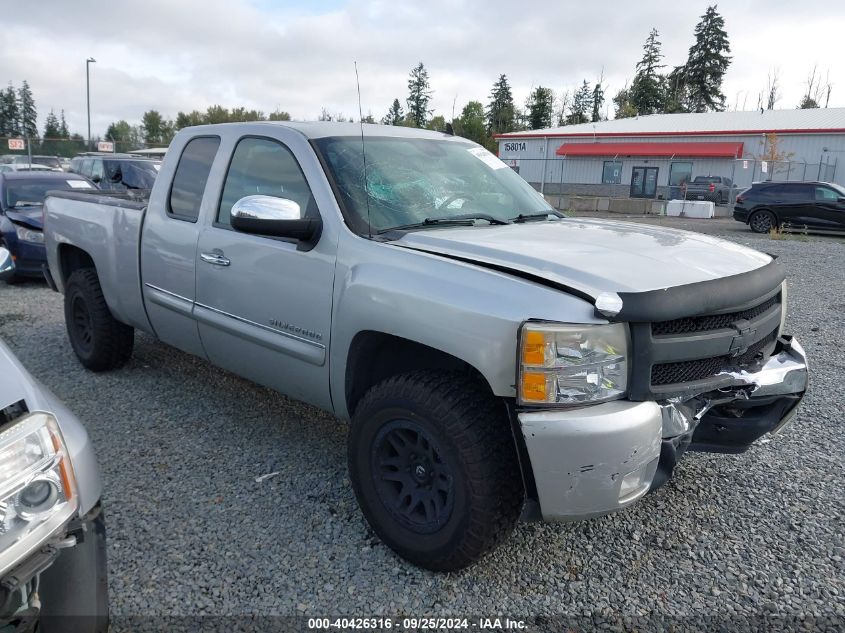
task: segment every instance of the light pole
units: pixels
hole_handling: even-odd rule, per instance
[[[89,73],[90,63],[96,62],[95,58],[89,57],[86,61],[86,84],[87,106],[87,139],[88,151],[91,147],[91,128],[90,105],[90,71]]]

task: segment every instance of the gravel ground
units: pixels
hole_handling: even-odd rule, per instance
[[[823,237],[777,240],[756,236],[731,221],[710,221],[700,227],[782,257],[790,273],[788,330],[801,339],[813,363],[812,386],[794,426],[741,456],[687,455],[666,487],[622,513],[570,525],[521,524],[509,542],[476,566],[457,574],[443,575],[422,571],[394,556],[368,529],[357,507],[345,471],[345,426],[328,414],[263,389],[139,334],[133,360],[123,370],[97,375],[85,371],[76,361],[65,336],[61,298],[37,281],[12,287],[0,284],[0,333],[27,367],[85,420],[98,452],[105,485],[104,500],[108,525],[111,607],[113,616],[162,614],[421,615],[601,616],[610,614],[729,618],[765,615],[845,615],[844,473],[845,343],[845,241]],[[685,221],[645,218],[641,221],[683,225]],[[255,476],[275,472],[279,474],[256,484]]]

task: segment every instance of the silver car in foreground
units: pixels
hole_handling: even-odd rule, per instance
[[[84,427],[70,411],[24,369],[4,343],[0,340],[0,630],[91,633],[108,630],[107,578],[104,521],[100,505],[101,483],[94,451]]]
[[[45,213],[48,283],[63,293],[69,342],[84,366],[96,372],[119,367],[131,356],[135,328],[232,372],[349,419],[348,465],[352,485],[365,516],[385,543],[415,564],[438,570],[461,569],[503,541],[520,517],[553,521],[586,518],[625,508],[665,482],[685,450],[741,452],[763,434],[776,431],[791,419],[806,387],[807,369],[802,347],[784,332],[786,285],[783,268],[768,255],[705,235],[620,222],[564,217],[496,156],[463,138],[401,127],[331,123],[242,123],[182,129],[171,144],[148,200],[64,191],[46,199]]]

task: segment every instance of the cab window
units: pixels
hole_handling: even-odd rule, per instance
[[[278,141],[262,138],[247,137],[239,141],[233,154],[224,185],[217,216],[217,224],[226,227],[230,226],[231,209],[237,200],[252,195],[262,195],[290,199],[300,206],[302,216],[317,214],[313,196],[302,171],[290,150]]]
[[[196,222],[198,217],[203,195],[213,161],[220,143],[220,137],[196,137],[187,143],[180,157],[172,182],[168,203],[168,214],[176,219],[192,222]]]

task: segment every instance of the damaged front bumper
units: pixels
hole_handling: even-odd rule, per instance
[[[735,453],[742,452],[765,433],[777,433],[792,420],[808,385],[807,360],[803,349],[795,339],[784,336],[779,339],[774,353],[758,371],[726,373],[731,382],[718,390],[663,402],[634,402],[622,400],[569,410],[522,411],[517,414],[534,478],[542,518],[547,521],[565,521],[598,516],[627,507],[668,480],[678,459],[687,450]]]

